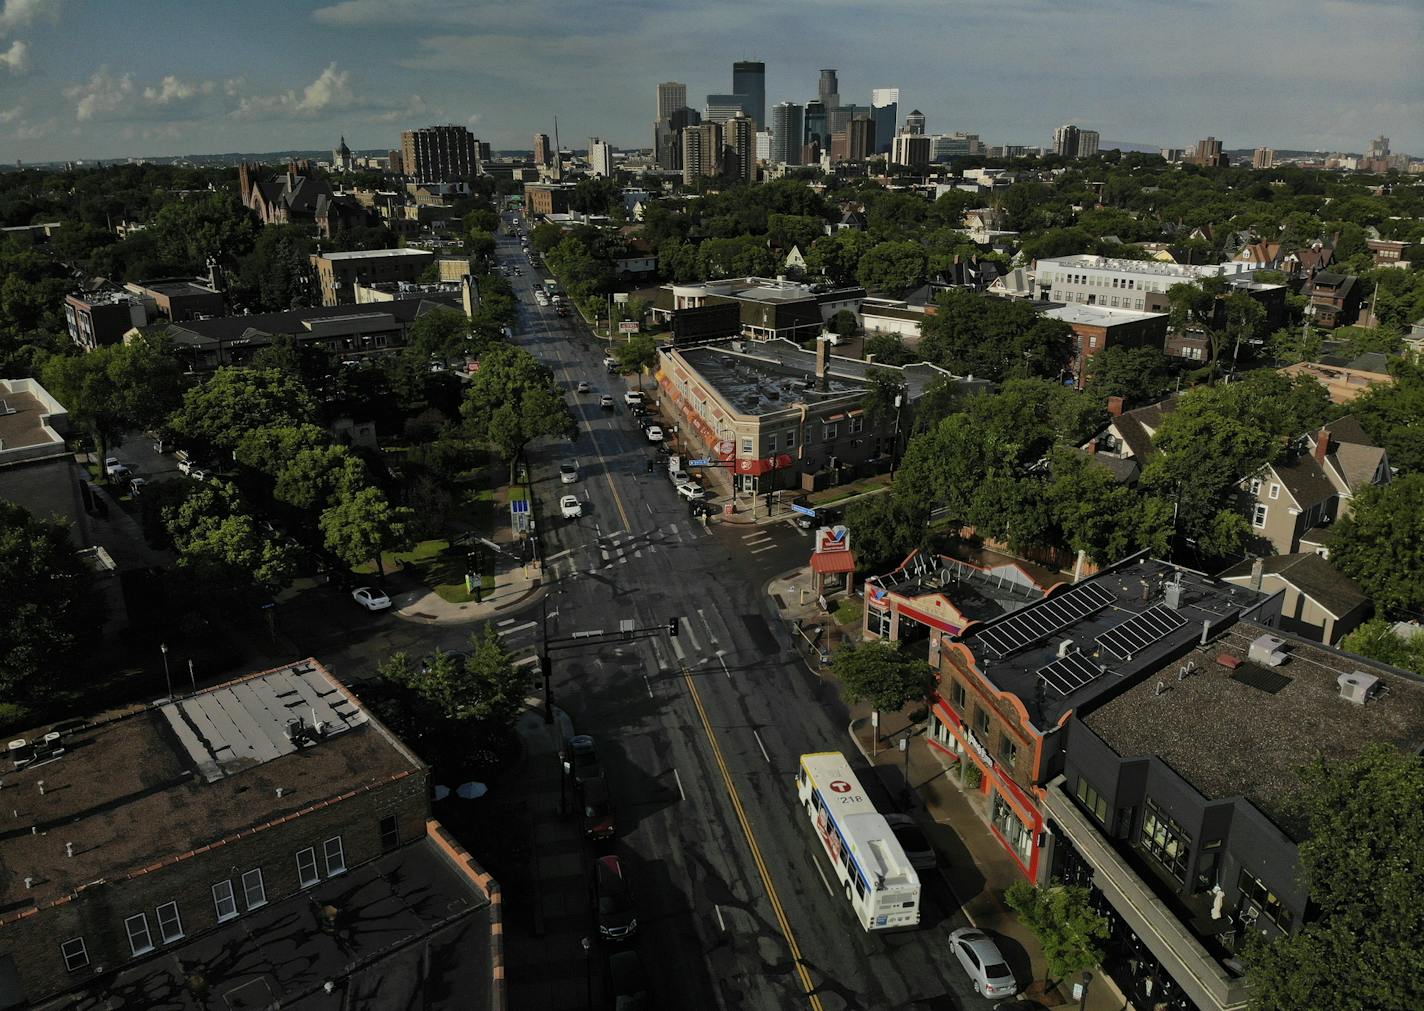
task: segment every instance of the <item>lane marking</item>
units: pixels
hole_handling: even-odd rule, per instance
[[[755,738],[767,764],[772,764],[764,744],[757,731],[754,728],[753,733]]]
[[[668,640],[671,642],[673,650],[679,661],[686,661],[686,653],[677,637],[673,637]]]
[[[680,777],[676,768],[673,769],[675,780],[681,800],[685,802],[686,798],[680,779]]]
[[[503,629],[498,631],[497,634],[502,637],[508,635],[524,631],[537,626],[536,621],[529,621],[516,626]]]
[[[720,929],[725,933],[726,929],[719,903],[714,905],[714,910]]]
[[[769,870],[758,845],[739,795],[691,673],[684,664],[682,673],[722,777],[727,792],[782,933],[786,941],[803,988],[803,993],[814,1011],[824,1011],[824,1005],[816,991],[816,986],[804,962],[801,951],[778,895]],[[822,874],[828,892],[834,898]]]
[[[725,677],[729,680],[731,680],[730,672],[725,661],[721,655],[718,655],[717,658],[724,672]]]
[[[682,621],[686,629],[687,636],[694,652],[702,652],[702,647],[698,642],[690,622]]]
[[[648,696],[650,699],[654,698],[650,680],[645,672],[643,677]]]
[[[772,544],[765,547],[753,549],[750,553],[754,555],[773,550],[775,550],[776,545]]]
[[[710,622],[703,609],[698,608],[697,613],[701,618],[708,634],[711,645],[718,645],[719,641],[710,624]]]

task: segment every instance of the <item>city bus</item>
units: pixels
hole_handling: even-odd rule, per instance
[[[919,922],[920,881],[883,816],[873,806],[841,752],[827,752],[801,755],[796,780],[798,796],[860,924],[867,931],[915,927]]]

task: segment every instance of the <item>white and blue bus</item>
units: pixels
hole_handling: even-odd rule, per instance
[[[920,880],[885,820],[865,794],[843,754],[836,752],[801,755],[796,780],[798,795],[861,926],[868,931],[914,927],[920,922]]]

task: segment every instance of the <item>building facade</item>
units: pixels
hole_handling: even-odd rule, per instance
[[[755,130],[764,129],[767,124],[765,100],[765,64],[760,61],[738,61],[733,63],[732,74],[732,90],[734,94],[745,96],[744,108],[748,117],[752,119]]]
[[[547,134],[537,133],[533,137],[533,158],[535,166],[541,168],[551,167],[553,163],[553,153],[550,139]]]
[[[405,174],[413,176],[422,181],[464,181],[479,171],[478,141],[466,127],[457,125],[440,125],[402,132],[402,164]]]
[[[1191,159],[1194,164],[1204,167],[1223,167],[1228,163],[1228,159],[1223,153],[1223,145],[1221,141],[1209,136],[1196,142]]]
[[[677,82],[662,82],[657,87],[657,108],[656,121],[660,122],[669,120],[675,111],[687,106],[687,89],[685,83]]]
[[[1066,124],[1054,130],[1052,140],[1052,150],[1054,154],[1066,158],[1078,158],[1079,144],[1079,128],[1071,124]]]
[[[721,124],[716,122],[705,122],[695,126],[690,126],[682,131],[682,170],[684,183],[690,185],[699,178],[716,177],[721,174],[722,162],[723,133]]]
[[[1096,305],[1073,304],[1046,309],[1043,316],[1067,323],[1073,331],[1073,355],[1067,367],[1075,388],[1084,389],[1092,373],[1091,358],[1109,346],[1162,348],[1167,335],[1169,316],[1165,313],[1155,313]]]
[[[920,110],[914,109],[906,116],[904,124],[904,132],[914,135],[924,135],[926,132],[926,117]]]
[[[801,164],[805,131],[803,106],[785,100],[772,108],[771,149],[770,161],[775,163],[797,165]]]
[[[876,148],[874,153],[879,154],[889,153],[893,139],[898,131],[898,111],[901,91],[897,88],[875,88],[871,93],[872,118],[875,124]]]
[[[1040,297],[1053,300],[1153,312],[1167,311],[1166,291],[1173,285],[1180,283],[1198,283],[1205,277],[1240,275],[1243,279],[1251,276],[1249,265],[1235,262],[1211,265],[1187,265],[1154,261],[1139,261],[1080,254],[1071,256],[1039,259],[1036,264],[1035,278]]]
[[[741,182],[754,182],[757,176],[756,135],[755,124],[749,116],[740,113],[727,121],[723,128],[726,148],[728,153],[728,166],[731,176]]]
[[[311,254],[310,261],[316,275],[323,307],[354,302],[355,282],[400,281],[416,281],[436,257],[431,251],[409,248],[395,249],[365,250],[319,254]]]
[[[877,152],[875,120],[868,116],[858,116],[850,121],[847,132],[848,140],[848,161],[863,162],[868,160]]]
[[[613,146],[597,137],[592,137],[589,142],[588,157],[590,174],[597,177],[611,178],[614,174],[613,163]]]

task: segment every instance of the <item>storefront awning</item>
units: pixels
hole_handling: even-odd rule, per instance
[[[821,574],[836,574],[854,572],[855,562],[853,551],[836,551],[836,552],[818,553],[813,554],[811,560],[811,567],[814,572]]]
[[[747,458],[736,460],[736,471],[740,474],[757,476],[774,470],[789,468],[792,464],[792,457],[788,454],[780,454],[774,457],[762,458]]]

